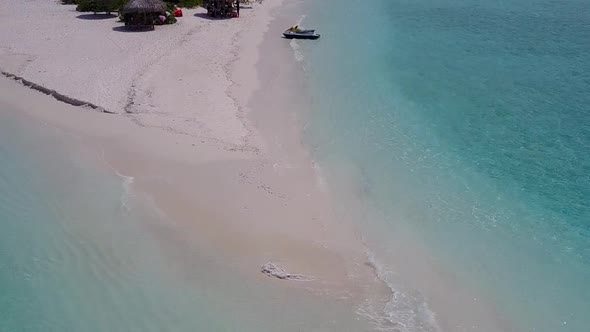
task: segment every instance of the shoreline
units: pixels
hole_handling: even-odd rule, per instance
[[[220,81],[229,80],[228,84],[210,86],[183,73],[166,74],[169,68],[156,62],[132,82],[130,90],[135,96],[117,113],[129,113],[125,115],[106,115],[96,112],[82,112],[50,103],[44,96],[32,97],[33,91],[21,91],[9,97],[20,97],[27,106],[27,115],[75,135],[89,148],[104,155],[105,160],[116,174],[133,177],[132,189],[150,196],[165,215],[191,234],[191,238],[212,255],[217,255],[220,249],[233,258],[224,264],[231,266],[238,265],[243,273],[251,279],[280,285],[295,292],[302,289],[312,296],[321,295],[333,300],[335,305],[355,310],[364,296],[378,294],[382,286],[373,282],[373,270],[365,264],[364,249],[354,230],[342,226],[332,213],[330,197],[319,189],[313,164],[301,143],[298,126],[293,114],[285,111],[261,126],[271,107],[248,102],[263,86],[253,78],[258,76],[260,45],[272,19],[270,12],[282,3],[268,1],[252,10],[260,16],[247,27],[256,31],[235,32],[230,43],[223,46],[232,56],[225,63],[214,61],[214,65],[225,72],[226,77],[215,77]],[[204,135],[193,135],[191,131],[195,126],[174,125],[177,119],[189,120],[187,115],[154,112],[181,93],[166,89],[176,74],[184,82],[180,89],[197,86],[205,90],[200,97],[225,95],[223,105],[211,104],[223,109],[235,101],[235,119],[227,112],[217,116],[214,128],[208,118],[211,108],[192,114],[192,121],[205,122]],[[270,279],[260,272],[260,267],[270,261],[278,263],[289,272],[309,276],[315,280],[303,283]],[[180,47],[158,59],[177,63],[197,48],[186,47],[192,40],[185,40]],[[354,314],[336,323],[343,326],[369,326]],[[197,64],[193,68],[196,75],[220,75],[220,71],[206,71]],[[259,128],[270,128],[271,136],[260,135]],[[212,22],[228,25],[241,21],[227,20]],[[184,19],[197,20],[191,10]],[[208,42],[215,43],[219,41],[209,37]],[[44,112],[45,107],[52,108],[51,112]],[[248,20],[246,14],[239,20]],[[239,39],[248,32],[248,38]],[[134,110],[126,109],[131,104]]]
[[[314,111],[313,96],[309,93],[304,101],[287,96],[278,100],[284,102],[294,130],[291,137],[297,137],[289,146],[291,150],[296,146],[302,148],[303,159],[314,168],[312,176],[318,178],[316,183],[329,198],[333,211],[333,218],[339,222],[329,229],[344,228],[356,235],[355,241],[350,244],[362,249],[363,265],[369,268],[377,293],[371,295],[369,301],[356,308],[355,313],[370,320],[371,326],[377,330],[440,331],[468,330],[489,331],[514,331],[516,325],[506,317],[500,315],[497,307],[486,300],[486,294],[478,289],[474,289],[460,283],[453,270],[441,265],[422,237],[408,229],[399,228],[398,234],[388,239],[380,238],[379,234],[390,234],[387,230],[369,226],[369,218],[379,218],[378,213],[367,194],[365,184],[361,183],[362,172],[350,165],[335,165],[321,164],[316,161],[312,144],[304,135],[311,117],[310,113]],[[287,52],[274,57],[268,56],[261,70],[263,77],[266,70],[267,81],[276,80],[281,73],[288,78],[287,89],[285,83],[279,84],[286,91],[309,91],[309,75],[306,61],[315,59],[305,59],[300,52],[301,46],[293,43],[284,43]],[[272,62],[269,58],[282,58],[286,55],[296,62],[297,69],[277,70],[282,61]],[[280,135],[283,140],[289,135],[273,132],[271,123],[260,120],[265,136]],[[293,15],[281,13],[290,21],[299,23],[307,17],[304,12]],[[382,244],[391,242],[396,244],[388,248]],[[282,152],[279,143],[275,151]],[[280,31],[281,26],[277,26],[274,30]],[[275,91],[271,90],[264,93],[271,94]],[[259,114],[263,118],[269,114]],[[328,173],[323,174],[323,166]]]
[[[121,100],[113,99],[121,108],[113,115],[86,111],[57,102],[28,89],[22,89],[14,82],[0,82],[9,91],[12,83],[17,88],[11,96],[19,105],[28,105],[27,115],[74,135],[92,152],[104,158],[105,166],[119,176],[132,177],[131,189],[154,202],[158,210],[208,257],[246,280],[280,287],[287,298],[299,296],[325,300],[332,308],[348,314],[336,317],[335,325],[360,331],[375,328],[396,330],[397,318],[383,311],[399,289],[393,287],[368,248],[364,236],[355,221],[363,219],[363,206],[356,183],[340,183],[336,188],[344,189],[346,194],[335,195],[321,177],[320,170],[302,136],[307,120],[305,112],[311,112],[310,102],[291,92],[306,90],[305,76],[288,41],[272,39],[272,31],[282,28],[278,21],[296,21],[302,19],[281,9],[281,4],[297,7],[300,3],[278,0],[268,0],[236,20],[201,21],[201,9],[185,11],[185,16],[178,26],[177,44],[168,53],[155,55],[149,66],[139,66]],[[433,311],[443,314],[442,330],[453,330],[452,322],[459,313],[472,313],[485,318],[488,314],[464,307],[454,310],[443,308],[450,292],[460,290],[466,299],[470,293],[438,277],[422,277],[426,281],[435,281],[430,289],[438,298]],[[309,277],[311,281],[287,281],[270,278],[260,272],[260,267],[269,262],[277,263],[288,272]],[[398,256],[411,252],[411,258],[427,262],[431,258],[427,253],[410,251],[420,246],[402,238],[406,248],[400,243]],[[416,271],[431,273],[434,265],[410,263],[404,257],[396,257],[399,266],[420,265]],[[163,37],[139,34],[134,44],[149,43],[151,39]],[[177,25],[158,28],[157,32],[172,34]],[[107,32],[111,23],[107,21],[96,26]],[[21,74],[27,70],[26,62],[17,66]],[[95,80],[94,85],[110,84],[102,79]],[[77,70],[83,72],[89,70],[77,62]],[[105,98],[99,93],[84,100]],[[347,203],[345,214],[337,205]],[[51,75],[41,73],[39,82]],[[444,270],[435,266],[437,275]],[[138,56],[147,56],[140,48]],[[131,50],[127,62],[133,59]]]

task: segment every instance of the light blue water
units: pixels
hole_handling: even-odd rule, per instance
[[[300,43],[312,89],[313,111],[308,129],[309,142],[333,184],[359,180],[366,201],[375,210],[363,221],[366,230],[380,230],[373,238],[382,247],[394,239],[398,230],[405,229],[420,237],[439,262],[455,273],[462,284],[483,294],[518,331],[587,331],[590,324],[590,176],[590,21],[588,1],[566,1],[521,0],[493,2],[477,0],[378,0],[369,2],[331,0],[309,3],[305,23],[318,28],[323,35],[318,42]],[[337,169],[347,165],[346,178]],[[387,262],[387,250],[380,257]]]
[[[28,117],[17,115],[22,111],[0,101],[0,332],[160,331],[295,331],[333,328],[337,317],[343,317],[342,308],[321,310],[329,303],[303,292],[292,292],[276,283],[244,279],[239,272],[245,268],[224,255],[206,250],[191,236],[192,232],[169,220],[133,189],[131,179],[117,176],[93,149],[87,150],[77,137]],[[247,266],[257,272],[260,266]]]
[[[71,143],[72,137],[67,136],[50,127],[16,117],[8,111],[9,105],[2,104],[0,115],[0,270],[0,331],[156,331],[169,330],[186,331],[196,326],[220,331],[231,326],[222,310],[207,290],[191,284],[179,275],[181,271],[172,258],[166,256],[171,253],[162,248],[162,240],[156,234],[166,234],[170,231],[159,223],[155,215],[132,214],[123,203],[132,204],[131,199],[125,197],[126,182],[113,174],[94,157],[76,152],[76,145]]]

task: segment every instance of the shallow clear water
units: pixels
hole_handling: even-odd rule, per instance
[[[206,290],[184,280],[179,267],[163,246],[161,237],[168,232],[167,227],[159,222],[156,213],[140,214],[133,211],[133,203],[128,188],[130,180],[115,176],[97,157],[79,152],[73,138],[49,127],[28,119],[16,118],[3,103],[0,115],[0,270],[0,331],[136,331],[187,330],[196,326],[218,331],[231,326],[224,317],[223,310],[214,310],[217,304],[209,297]]]
[[[259,266],[242,266],[239,260],[201,246],[189,230],[169,219],[150,204],[151,200],[133,189],[133,179],[117,175],[94,149],[88,149],[79,138],[59,129],[19,114],[20,110],[0,100],[0,331],[143,331],[288,331],[338,329],[334,323],[348,308],[334,307],[329,300],[301,291],[290,290],[276,283],[245,278],[242,272],[251,267],[257,274]]]
[[[590,291],[586,286],[590,276],[590,147],[590,52],[587,1],[540,1],[485,2],[477,0],[455,1],[422,1],[382,0],[369,3],[353,1],[327,1],[308,3],[309,13],[304,22],[317,28],[323,35],[319,42],[298,44],[297,51],[303,56],[312,89],[313,109],[307,135],[316,157],[334,186],[353,180],[371,210],[361,222],[381,250],[375,254],[386,263],[390,244],[402,228],[421,240],[440,264],[453,271],[464,286],[483,294],[517,330],[554,331],[585,331],[590,324]]]

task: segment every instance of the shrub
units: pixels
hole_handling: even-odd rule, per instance
[[[80,12],[116,12],[119,8],[123,6],[126,0],[66,0],[69,1],[75,1],[78,5],[76,10]]]
[[[166,22],[164,23],[169,24],[173,24],[177,22],[177,20],[173,13],[169,13],[171,14],[168,14],[166,18]]]
[[[167,2],[170,2],[175,4],[179,7],[189,8],[193,8],[198,6],[202,6],[204,2],[203,0],[167,0]]]

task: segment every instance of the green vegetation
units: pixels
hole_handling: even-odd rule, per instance
[[[173,24],[177,22],[177,20],[173,13],[169,13],[171,14],[166,15],[166,19],[165,24]]]
[[[177,0],[173,1],[167,1],[175,4],[179,7],[189,8],[193,8],[198,6],[202,6],[204,4],[204,0]]]
[[[82,12],[114,12],[125,4],[128,0],[61,0],[61,4],[74,4],[78,5],[76,10]],[[188,8],[192,8],[204,5],[205,0],[163,0],[168,3],[173,3],[179,7]]]
[[[165,2],[166,6],[166,21],[163,23],[168,24],[173,24],[177,22],[177,20],[175,16],[174,15],[175,4],[169,2]]]
[[[76,10],[80,12],[115,12],[121,7],[125,4],[126,0],[61,0],[61,4],[76,4],[77,6]]]

